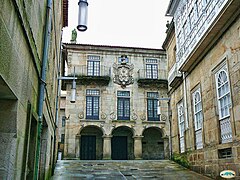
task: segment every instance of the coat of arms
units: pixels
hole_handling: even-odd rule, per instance
[[[117,84],[121,85],[122,88],[124,88],[128,85],[133,84],[134,80],[132,76],[133,72],[134,65],[132,64],[127,64],[126,57],[127,56],[121,56],[121,62],[120,64],[114,63],[113,66],[113,71],[114,75],[113,82]]]

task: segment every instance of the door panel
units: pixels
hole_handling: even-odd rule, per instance
[[[96,136],[81,136],[80,154],[80,159],[83,160],[96,160]]]
[[[115,160],[126,160],[128,159],[127,144],[127,136],[113,136],[112,139],[112,159]]]

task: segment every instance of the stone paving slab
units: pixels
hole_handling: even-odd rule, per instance
[[[55,170],[54,175],[50,180],[75,180],[80,179],[95,180],[131,180],[135,179],[140,180],[147,180],[151,179],[156,180],[207,180],[211,178],[209,178],[189,170],[177,164],[172,161],[166,160],[118,160],[120,161],[112,160],[106,160],[108,161],[100,160],[89,161],[81,160],[58,160]]]

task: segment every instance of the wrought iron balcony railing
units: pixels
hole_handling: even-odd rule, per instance
[[[137,81],[139,86],[142,87],[151,86],[155,86],[159,87],[165,85],[163,86],[167,85],[168,81],[167,80],[167,72],[165,70],[161,70],[159,69],[156,71],[150,71],[146,69],[139,69],[138,72],[138,79]]]
[[[86,85],[94,84],[106,86],[109,83],[110,79],[111,71],[110,67],[105,67],[107,66],[100,65],[96,67],[92,67],[90,68],[85,65],[80,65],[82,66],[75,66],[75,74],[77,84]],[[70,83],[73,81],[69,80],[65,80],[63,84],[63,88],[65,87],[66,83]],[[72,74],[71,72],[68,76],[74,76],[73,72]]]

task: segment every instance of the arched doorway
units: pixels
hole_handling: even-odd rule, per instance
[[[115,160],[123,160],[134,159],[133,144],[133,133],[131,128],[125,126],[121,126],[113,130],[112,135],[111,147],[112,153],[112,159]]]
[[[84,128],[83,128],[81,132],[80,133],[81,137],[80,135],[80,159],[83,160],[98,160],[102,159],[103,141],[102,137],[103,133],[101,129],[95,126],[88,126]]]
[[[155,127],[151,127],[146,129],[145,129],[143,133],[142,145],[143,159],[155,160],[158,159],[164,159],[164,141],[162,137],[162,133],[160,129]]]

